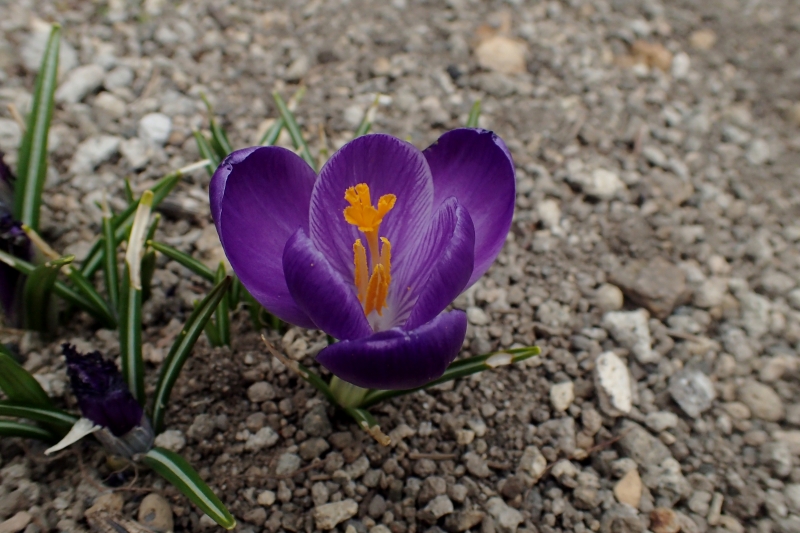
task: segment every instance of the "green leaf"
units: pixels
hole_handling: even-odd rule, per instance
[[[229,305],[228,298],[222,298],[217,307],[215,314],[215,319],[220,345],[230,346],[231,342],[230,331],[230,326]],[[221,261],[216,273],[216,283],[218,284],[225,280],[226,274],[224,265]]]
[[[125,178],[124,182],[125,186],[125,195],[126,201],[130,204],[135,201],[135,196],[132,187],[130,179]]]
[[[53,286],[53,293],[59,296],[68,302],[77,306],[94,315],[99,319],[101,315],[95,314],[101,312],[93,306],[91,302],[86,299],[72,288],[61,282],[56,281]],[[27,276],[31,274],[37,268],[33,265],[0,250],[0,261],[17,270]]]
[[[121,360],[123,377],[131,392],[140,404],[144,405],[146,399],[144,385],[144,364],[142,354],[142,320],[141,316],[142,300],[142,291],[131,284],[129,267],[126,262],[123,271],[121,292],[119,334]]]
[[[236,521],[227,509],[187,461],[179,455],[163,448],[155,447],[144,456],[144,463],[178,489],[204,512],[221,526],[229,530],[233,529],[236,525]]]
[[[157,434],[162,431],[167,403],[172,389],[179,376],[181,370],[195,343],[202,332],[207,322],[224,296],[231,283],[231,278],[227,277],[212,289],[193,312],[174,342],[162,366],[155,394],[153,408],[153,425]]]
[[[43,423],[53,427],[55,433],[66,434],[79,418],[55,408],[47,407],[35,407],[18,402],[6,401],[0,401],[0,416],[21,418]]]
[[[282,119],[283,119],[291,137],[295,148],[300,150],[301,157],[316,171],[316,162],[311,154],[308,145],[303,137],[299,126],[293,114],[288,108],[281,96],[277,92],[273,92],[273,97],[275,101]]]
[[[34,268],[32,272],[27,276],[23,291],[23,321],[25,329],[41,332],[51,331],[55,326],[50,305],[50,298],[53,287],[61,267],[70,263],[74,260],[74,256],[69,256],[49,261]]]
[[[162,253],[169,258],[177,262],[199,276],[211,282],[215,282],[215,274],[213,270],[209,268],[201,262],[195,259],[189,255],[163,243],[151,240],[146,244],[155,250]]]
[[[378,109],[380,94],[375,97],[374,101],[367,110],[354,136],[356,138],[368,134],[374,121],[377,110]]]
[[[209,176],[213,176],[214,171],[220,164],[220,158],[211,146],[207,138],[199,131],[195,130],[193,134],[201,157],[210,161],[210,165],[205,166]]]
[[[258,144],[264,146],[269,146],[274,145],[286,123],[280,116],[265,133]],[[300,86],[291,98],[286,107],[291,111],[298,105],[305,93],[305,86]]]
[[[223,159],[233,151],[233,149],[225,131],[215,120],[212,106],[204,94],[201,94],[201,98],[205,104],[207,108],[211,133],[212,133],[211,144],[220,159]]]
[[[7,397],[11,401],[32,407],[47,408],[52,407],[51,401],[37,380],[17,362],[5,346],[0,343],[0,389]]]
[[[142,297],[143,301],[147,301],[150,297],[152,293],[151,287],[156,265],[156,253],[151,250],[144,254],[142,261],[141,271]]]
[[[372,390],[366,394],[360,407],[365,408],[388,399],[438,385],[451,380],[465,377],[486,370],[517,363],[541,354],[541,349],[536,346],[514,349],[472,357],[456,361],[450,365],[441,377],[423,386],[406,390]]]
[[[95,272],[102,267],[105,255],[104,250],[105,246],[102,237],[94,243],[80,269],[86,278],[91,279]],[[132,221],[139,204],[140,199],[130,204],[123,212],[111,218],[114,231],[115,246],[119,244],[126,237],[128,226]],[[153,193],[152,208],[155,209],[174,188],[178,183],[183,175],[180,169],[165,176],[150,189]]]
[[[38,426],[7,420],[0,420],[0,436],[11,437],[28,438],[40,440],[47,442],[55,442],[59,440],[57,436],[47,429]]]
[[[18,177],[15,188],[14,218],[37,231],[39,222],[40,210],[47,169],[47,152],[48,136],[54,105],[54,95],[57,83],[61,27],[57,23],[52,28],[43,56],[40,70],[36,80],[31,109],[19,152]]]
[[[466,123],[466,127],[471,128],[477,128],[481,112],[481,100],[476,100],[473,105],[471,109]]]
[[[379,425],[369,412],[364,409],[358,408],[347,408],[343,410],[354,419],[360,427],[376,440],[380,444],[384,446],[391,444],[391,439],[385,434],[381,430]]]
[[[70,265],[67,268],[67,276],[72,281],[73,285],[91,304],[93,309],[88,311],[97,318],[109,329],[116,329],[117,325],[116,314],[116,308],[111,307],[100,295],[93,286],[83,275],[79,270]]]
[[[106,289],[111,305],[115,312],[119,310],[119,274],[116,255],[117,245],[110,213],[106,213],[103,217],[102,222],[102,233],[104,278]]]

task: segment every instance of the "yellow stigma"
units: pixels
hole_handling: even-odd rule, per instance
[[[395,205],[396,197],[393,193],[379,197],[377,210],[372,204],[368,185],[362,183],[346,189],[345,198],[351,205],[344,210],[345,221],[355,226],[366,236],[372,272],[370,276],[366,250],[360,239],[356,240],[353,247],[355,270],[354,283],[366,316],[375,311],[382,316],[382,308],[387,307],[386,301],[391,280],[391,244],[387,238],[378,236],[378,231],[383,218]]]

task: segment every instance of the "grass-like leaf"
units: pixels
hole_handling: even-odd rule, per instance
[[[220,345],[230,346],[231,342],[230,332],[229,299],[224,297],[220,301],[215,312],[215,321],[219,337]],[[221,261],[216,273],[216,284],[222,283],[226,276],[226,271],[223,263]]]
[[[122,242],[128,231],[128,226],[132,221],[139,204],[140,200],[136,200],[132,203],[121,213],[113,217],[111,222],[114,232],[115,246]],[[180,169],[165,176],[150,189],[153,193],[152,208],[155,209],[174,188],[180,180],[185,169]],[[91,279],[95,272],[104,265],[105,245],[102,238],[95,242],[81,266],[81,270],[86,278]]]
[[[209,292],[194,311],[175,340],[163,364],[156,389],[153,406],[153,426],[157,434],[163,430],[164,416],[171,391],[179,376],[181,370],[195,343],[202,332],[206,324],[225,295],[231,283],[231,277],[226,277]]]
[[[171,451],[156,446],[146,454],[143,459],[145,464],[178,489],[205,513],[221,526],[229,530],[233,529],[236,525],[236,520],[208,486],[199,476],[189,463],[181,456]]]
[[[210,163],[206,167],[209,176],[213,176],[214,171],[219,165],[221,160],[216,151],[212,147],[205,135],[202,132],[195,130],[193,134],[201,157],[210,161]]]
[[[19,153],[18,174],[15,197],[14,214],[16,219],[38,231],[42,195],[47,171],[47,152],[48,136],[54,105],[54,95],[57,83],[61,28],[57,23],[52,28],[37,77],[33,95],[32,107],[27,122],[27,127],[23,137]]]
[[[466,123],[466,127],[471,128],[477,128],[481,112],[481,100],[476,100],[473,105],[471,109]]]
[[[89,280],[84,277],[80,270],[70,265],[67,268],[67,276],[72,282],[75,289],[85,297],[92,304],[92,311],[89,312],[100,320],[105,327],[112,329],[117,328],[116,307],[110,307],[109,305],[96,290]]]
[[[292,139],[293,144],[300,152],[301,157],[316,171],[316,162],[311,154],[308,146],[303,136],[299,126],[293,114],[289,109],[284,101],[278,92],[273,92],[273,97],[276,103],[279,112]]]
[[[354,419],[360,427],[376,440],[380,444],[387,447],[391,442],[391,440],[387,435],[382,432],[378,423],[370,413],[364,409],[358,408],[347,408],[343,410]]]
[[[58,259],[49,261],[34,268],[32,272],[27,276],[23,290],[23,322],[25,329],[41,332],[51,331],[55,327],[54,312],[50,305],[50,297],[60,269],[74,260],[74,256],[68,256]]]
[[[7,401],[0,401],[0,416],[21,418],[43,423],[53,428],[54,432],[62,435],[66,434],[79,418],[58,409],[47,407],[35,407],[17,402]]]
[[[373,102],[367,110],[354,136],[356,138],[368,134],[375,119],[379,103],[380,94],[375,97]]]
[[[194,273],[210,282],[215,282],[215,272],[201,262],[187,254],[163,243],[151,240],[146,244],[149,246],[185,267]]]
[[[264,146],[269,146],[274,145],[286,123],[285,122],[282,117],[278,117],[272,125],[264,134],[258,144]],[[293,112],[305,93],[305,86],[300,86],[287,103],[287,107],[289,111]]]
[[[59,281],[55,281],[52,288],[54,294],[58,295],[66,301],[86,311],[100,319],[101,317],[100,311],[93,306],[92,303],[72,288],[65,284]],[[0,261],[17,270],[28,277],[37,267],[12,255],[0,250]]]
[[[58,436],[47,429],[29,424],[17,422],[9,420],[0,420],[0,436],[9,437],[30,438],[40,440],[47,442],[55,442],[59,440]]]
[[[22,405],[41,408],[52,408],[51,400],[36,379],[16,361],[6,347],[0,344],[0,388],[9,400]]]
[[[421,387],[405,390],[372,390],[366,394],[360,407],[365,408],[388,399],[438,385],[451,380],[465,377],[478,372],[517,363],[541,354],[541,349],[536,346],[523,348],[514,349],[462,359],[452,363],[441,377]]]
[[[103,216],[102,223],[102,231],[103,257],[104,280],[108,297],[112,307],[116,313],[119,309],[119,274],[116,255],[117,245],[112,222],[111,213],[106,209]]]
[[[142,354],[142,319],[141,315],[142,301],[142,290],[134,286],[130,280],[130,270],[126,262],[123,271],[120,299],[120,313],[119,331],[120,353],[122,365],[122,374],[131,392],[140,404],[145,404],[144,375],[144,364]]]

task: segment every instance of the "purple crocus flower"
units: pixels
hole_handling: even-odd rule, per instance
[[[13,218],[12,213],[14,202],[14,176],[3,160],[4,154],[0,151],[0,250],[27,261],[32,260],[33,250],[29,239],[22,229],[21,224]],[[22,275],[10,266],[0,261],[0,306],[11,324],[16,326],[19,315],[21,301],[20,297]]]
[[[461,310],[442,311],[487,270],[500,251],[510,227],[515,199],[514,163],[504,143],[493,132],[477,129],[450,130],[424,152],[390,135],[377,134],[359,137],[337,150],[318,175],[296,154],[281,147],[256,147],[235,151],[222,162],[211,180],[210,193],[212,215],[226,255],[243,284],[267,310],[287,322],[306,328],[318,328],[340,340],[319,352],[317,360],[340,379],[362,388],[405,389],[421,386],[440,376],[459,353],[466,331],[466,314]]]

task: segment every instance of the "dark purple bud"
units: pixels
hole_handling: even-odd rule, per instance
[[[129,390],[114,362],[107,360],[97,351],[85,355],[78,352],[73,345],[65,343],[62,348],[67,361],[67,372],[72,390],[76,397],[83,416],[96,424],[108,429],[116,437],[122,437],[138,426],[143,418],[143,410]]]

